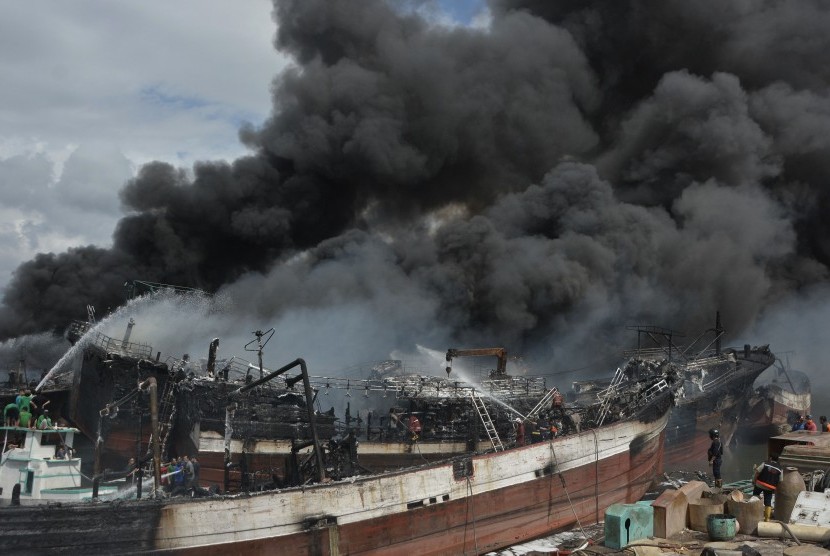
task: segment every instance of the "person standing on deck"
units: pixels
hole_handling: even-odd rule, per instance
[[[195,456],[191,457],[191,462],[193,466],[193,485],[195,488],[199,488],[199,480],[200,464]]]
[[[34,422],[32,415],[27,405],[27,407],[20,409],[19,418],[19,426],[25,428],[30,428]]]
[[[719,437],[719,431],[716,429],[710,429],[709,434],[710,438],[712,441],[708,450],[708,459],[709,463],[712,467],[712,471],[715,482],[715,487],[720,488],[722,487],[721,469],[723,450],[722,444]]]
[[[417,441],[420,437],[422,430],[422,426],[420,421],[418,417],[413,413],[410,415],[408,428],[411,435],[411,441]]]
[[[827,420],[827,417],[822,415],[821,417],[820,415],[820,420],[819,431],[822,432],[830,432],[830,425]]]
[[[804,430],[816,432],[814,431],[817,431],[817,426],[813,420],[812,419],[811,415],[807,415],[806,417],[806,421],[804,425]]]
[[[18,427],[19,417],[19,406],[13,402],[6,405],[4,409],[4,421],[6,426],[14,427]]]

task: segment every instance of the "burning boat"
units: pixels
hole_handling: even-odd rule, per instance
[[[396,471],[331,480],[316,431],[313,394],[304,361],[299,359],[230,393],[232,400],[299,366],[301,374],[284,380],[289,385],[302,381],[309,423],[312,429],[311,456],[305,461],[309,482],[300,486],[233,496],[223,495],[204,498],[159,499],[50,506],[37,509],[15,508],[5,509],[0,527],[6,550],[17,551],[36,546],[40,552],[76,550],[86,553],[106,553],[167,550],[204,554],[244,551],[249,554],[286,553],[344,554],[413,552],[418,554],[483,553],[581,523],[596,523],[610,504],[639,500],[661,468],[665,428],[679,380],[673,372],[626,378],[611,386],[596,403],[581,408],[581,425],[576,431],[528,445],[510,447],[499,439],[485,413],[481,417],[484,427],[495,437],[490,449]],[[158,444],[161,432],[154,430],[154,485],[159,484]]]
[[[152,376],[159,384],[162,453],[166,456],[199,455],[203,481],[230,490],[255,490],[293,484],[297,459],[309,453],[310,428],[305,399],[279,378],[247,391],[245,398],[235,401],[233,414],[226,415],[229,393],[268,372],[262,365],[262,351],[272,331],[258,332],[253,351],[259,354],[259,366],[237,357],[217,358],[219,339],[211,341],[206,359],[195,360],[187,356],[163,358],[148,345],[131,341],[135,322],[130,320],[122,338],[109,337],[90,323],[76,322],[66,335],[77,347],[70,370],[72,389],[66,413],[71,422],[97,443],[95,467],[87,472],[97,474],[107,468],[120,469],[130,457],[140,458],[151,444],[148,406],[137,397],[103,417],[97,409],[126,396],[135,384]],[[416,465],[474,451],[490,444],[493,436],[481,425],[482,402],[471,397],[472,388],[461,381],[414,373],[398,361],[385,361],[374,366],[364,379],[311,377],[316,407],[337,397],[347,408],[344,418],[335,417],[334,407],[316,412],[316,428],[321,441],[344,461],[338,474],[352,474],[359,468],[376,472]],[[513,442],[519,427],[513,418],[526,416],[549,391],[543,377],[513,377],[506,374],[507,355],[503,347],[467,350],[450,349],[447,353],[448,370],[456,357],[495,356],[496,364],[478,384],[478,390],[486,397],[495,431],[501,438]],[[347,453],[358,438],[361,445],[359,463]],[[418,442],[413,442],[409,420],[419,421]],[[67,378],[59,374],[56,378],[65,382]]]
[[[624,376],[635,376],[668,366],[675,367],[684,379],[666,430],[665,464],[668,469],[695,466],[707,468],[707,450],[711,441],[708,432],[712,429],[719,429],[721,441],[727,446],[731,443],[742,413],[753,392],[753,384],[757,377],[774,363],[775,357],[767,345],[751,347],[748,343],[741,349],[720,347],[724,332],[718,313],[715,328],[706,331],[688,345],[682,347],[675,345],[674,338],[680,335],[672,330],[656,326],[644,326],[632,327],[638,334],[638,348],[624,354],[630,358],[625,367],[618,370],[614,380]],[[607,381],[581,381],[574,384],[579,400],[594,395]],[[644,347],[643,343],[647,338],[654,347]]]
[[[811,387],[809,378],[805,373],[791,368],[788,361],[784,362],[780,359],[776,359],[772,378],[762,382],[763,374],[756,382],[754,391],[747,401],[741,416],[738,432],[739,439],[749,442],[763,442],[771,437],[790,431],[792,423],[799,417],[811,413]]]

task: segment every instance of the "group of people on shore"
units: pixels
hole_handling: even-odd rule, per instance
[[[45,429],[53,427],[53,422],[47,407],[51,401],[41,396],[37,396],[28,389],[20,389],[19,393],[14,402],[7,404],[4,409],[4,425],[10,427],[15,427]]]
[[[830,423],[828,423],[827,417],[823,415],[820,418],[818,426],[813,420],[812,416],[808,414],[806,417],[803,415],[799,415],[791,428],[791,431],[805,430],[809,431],[830,432]]]

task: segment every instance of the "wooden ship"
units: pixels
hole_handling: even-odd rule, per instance
[[[627,377],[608,387],[595,403],[581,407],[577,429],[528,444],[501,441],[480,392],[472,390],[471,397],[482,401],[481,422],[489,437],[489,447],[441,461],[377,474],[358,473],[349,477],[332,477],[316,424],[311,382],[303,359],[299,359],[229,393],[230,400],[241,400],[249,392],[299,367],[301,374],[284,379],[287,386],[302,383],[311,435],[311,454],[299,461],[300,485],[245,494],[166,498],[159,487],[160,401],[151,400],[154,473],[151,496],[137,500],[6,508],[0,525],[6,551],[27,551],[37,545],[39,553],[82,551],[87,554],[141,552],[157,550],[196,554],[224,554],[230,552],[312,554],[375,554],[411,552],[421,554],[481,554],[572,526],[598,522],[610,504],[639,500],[662,470],[665,429],[680,380],[672,370],[647,376]]]

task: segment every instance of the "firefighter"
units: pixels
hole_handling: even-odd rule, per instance
[[[419,439],[422,431],[422,426],[420,421],[418,417],[412,412],[409,419],[408,429],[411,434],[411,441],[415,442]]]
[[[516,442],[517,446],[525,446],[525,425],[522,419],[517,417],[514,422],[514,427],[516,430]]]
[[[779,466],[777,454],[772,454],[768,461],[762,463],[755,468],[755,474],[753,482],[754,486],[753,495],[757,496],[763,493],[764,507],[764,515],[765,521],[770,521],[772,514],[772,497],[776,490],[783,472]]]
[[[719,432],[716,428],[709,431],[709,436],[712,441],[708,450],[708,459],[709,463],[712,467],[712,471],[715,482],[715,487],[720,488],[722,487],[721,469],[723,450],[722,444],[719,437]]]

